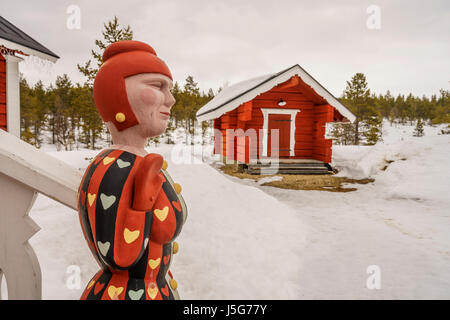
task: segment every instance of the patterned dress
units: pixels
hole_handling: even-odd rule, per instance
[[[136,176],[145,175],[140,164],[145,158],[126,151],[109,149],[103,151],[93,159],[86,171],[79,188],[78,203],[80,224],[89,247],[102,269],[90,280],[80,299],[156,300],[167,299],[180,299],[176,289],[177,284],[169,270],[173,255],[178,251],[178,244],[173,241],[179,234],[187,216],[187,209],[181,194],[181,187],[172,180],[164,167],[156,173],[158,181],[162,181],[159,191],[142,190],[142,184],[138,185]],[[134,210],[133,203],[139,194],[151,196],[152,206],[146,210]]]

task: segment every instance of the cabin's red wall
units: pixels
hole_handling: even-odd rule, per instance
[[[220,154],[221,138],[221,137],[218,133],[220,129],[220,118],[219,118],[212,120],[215,122],[213,123],[214,129],[214,141],[213,150],[213,154]]]
[[[0,129],[7,130],[6,113],[6,61],[4,57],[0,54]]]
[[[332,122],[334,117],[334,108],[327,104],[325,105],[321,105],[315,106],[314,110],[315,118],[315,128],[313,148],[313,158],[327,163],[331,163],[332,145],[332,139],[325,139],[325,127],[327,122]]]
[[[214,153],[220,153],[230,160],[237,160],[248,164],[250,159],[260,155],[263,141],[260,135],[264,123],[262,108],[268,108],[299,109],[295,121],[296,126],[294,151],[295,156],[288,158],[303,159],[316,159],[327,163],[331,162],[331,150],[332,144],[331,140],[325,138],[325,123],[334,121],[335,115],[334,108],[319,96],[315,95],[311,88],[300,80],[296,80],[295,85],[286,86],[286,83],[292,82],[292,78],[285,83],[278,85],[271,90],[258,96],[254,99],[223,115],[214,121],[214,127],[221,130],[220,150],[218,150],[219,143],[215,144]],[[235,130],[240,128],[245,133],[249,133],[249,129],[254,129],[257,139],[254,144],[250,144],[250,135],[238,137],[232,136],[233,144],[227,145],[226,128]],[[286,106],[280,107],[276,103],[281,99],[287,102]]]
[[[314,105],[310,100],[305,100],[297,103],[300,110],[296,117],[295,144],[294,150],[295,154],[294,158],[307,159],[312,159],[312,153],[314,137],[313,138],[314,128]]]

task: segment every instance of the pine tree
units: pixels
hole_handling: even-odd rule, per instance
[[[173,118],[175,121],[175,128],[178,127],[178,123],[182,121],[185,118],[183,104],[184,106],[182,91],[177,81],[175,83],[171,91],[172,94],[176,102],[175,103],[172,107],[171,110],[171,119]]]
[[[364,129],[363,134],[366,140],[366,145],[374,145],[380,140],[382,131],[382,119],[381,114],[374,108],[372,107],[368,109],[366,118],[363,124]]]
[[[57,116],[56,115],[57,111],[54,104],[55,95],[54,88],[53,84],[50,84],[47,90],[46,97],[47,108],[48,112],[47,115],[46,130],[51,132],[51,144],[56,144],[56,120]]]
[[[175,129],[175,127],[173,124],[173,120],[171,119],[169,119],[168,124],[166,130],[164,134],[165,137],[167,137],[166,142],[168,144],[174,144],[175,142],[172,138],[173,133]]]
[[[151,146],[152,141],[155,145],[155,147],[159,147],[158,146],[160,142],[160,136],[153,136],[155,137],[150,137],[146,142],[146,146]]]
[[[438,98],[433,94],[431,103],[434,107],[434,109],[431,113],[432,124],[450,123],[450,91],[441,89],[440,92],[440,97]]]
[[[352,144],[353,144],[354,140],[354,135],[355,135],[354,131],[355,127],[352,123],[344,122],[337,122],[332,124],[331,139],[333,140],[333,144],[347,145]]]
[[[380,112],[383,118],[389,118],[392,112],[392,111],[394,104],[394,99],[391,94],[389,90],[388,89],[385,96],[381,95],[378,96],[376,100],[378,101],[378,105],[380,109]]]
[[[344,102],[345,102],[356,117],[355,123],[354,138],[354,144],[358,145],[360,140],[360,122],[365,120],[366,115],[368,106],[370,103],[370,90],[367,85],[366,76],[362,73],[357,73],[352,77],[351,81],[347,81],[347,86],[344,92],[343,97]]]
[[[441,128],[440,134],[444,135],[446,134],[450,134],[450,124],[448,124],[446,128],[442,129]]]
[[[206,134],[210,125],[209,121],[202,121],[201,125],[202,141],[202,145],[206,144],[205,143],[205,140]]]
[[[48,100],[46,91],[42,82],[39,80],[32,89],[32,93],[36,100],[36,106],[34,116],[34,122],[33,126],[34,130],[34,145],[39,148],[41,146],[42,142],[41,132],[44,128],[47,117],[48,107]]]
[[[21,139],[27,143],[34,144],[35,138],[32,128],[33,121],[35,110],[36,103],[36,99],[32,95],[32,93],[27,81],[24,79],[22,74],[20,74],[20,111],[21,133]]]
[[[213,121],[204,121],[201,123],[202,135],[202,144],[203,146],[206,142],[205,139],[208,128],[212,127],[213,123]],[[214,98],[214,92],[211,87],[208,91],[209,92],[205,95],[202,95],[201,99],[200,106],[201,107],[206,104],[211,100]]]
[[[401,124],[405,124],[407,120],[407,111],[408,109],[406,101],[404,96],[400,94],[401,95],[398,95],[395,101],[397,112],[397,118],[399,119]]]
[[[405,111],[407,120],[409,120],[410,124],[411,125],[412,125],[416,117],[415,115],[417,110],[417,99],[410,93],[409,93],[406,99],[405,104]]]
[[[192,76],[190,75],[186,78],[183,93],[183,105],[185,116],[185,126],[186,134],[185,138],[186,140],[186,145],[188,141],[188,135],[191,134],[191,144],[195,143],[194,142],[195,130],[195,125],[196,113],[201,106],[200,99],[200,90],[198,87],[198,83],[195,82]]]
[[[87,83],[92,86],[96,75],[99,69],[103,62],[102,57],[103,53],[107,46],[115,42],[122,40],[133,40],[133,32],[129,25],[125,27],[120,27],[117,16],[114,16],[113,20],[106,23],[104,23],[104,29],[102,32],[103,40],[95,40],[95,44],[98,51],[91,50],[91,54],[97,66],[91,66],[93,60],[89,60],[83,65],[77,64],[78,69],[83,75],[87,77]]]
[[[413,136],[417,137],[421,137],[424,136],[424,132],[423,123],[421,118],[419,118],[416,123],[416,125],[414,131]]]
[[[77,84],[73,90],[73,94],[71,102],[72,105],[77,107],[80,120],[81,133],[80,134],[80,141],[85,144],[86,147],[92,149],[96,149],[96,142],[100,139],[103,128],[103,123],[96,109],[91,88],[88,84],[81,85]]]
[[[66,73],[61,76],[57,76],[55,84],[53,105],[54,111],[53,110],[54,120],[54,132],[56,140],[57,150],[60,150],[61,146],[64,146],[65,150],[71,150],[73,145],[75,142],[75,137],[74,124],[73,120],[75,116],[75,108],[70,104],[72,84]]]
[[[84,63],[84,65],[77,64],[78,69],[87,79],[83,87],[83,95],[82,99],[84,104],[83,113],[82,135],[84,143],[90,146],[90,148],[95,149],[95,143],[105,129],[108,144],[111,143],[111,138],[108,129],[104,126],[102,121],[96,110],[92,91],[93,83],[99,69],[103,62],[102,57],[104,50],[111,44],[123,40],[133,40],[133,32],[130,26],[123,27],[119,25],[118,17],[114,16],[113,20],[106,23],[104,23],[104,30],[102,30],[102,40],[95,40],[96,50],[91,50],[92,60],[91,59]],[[91,65],[95,62],[95,66]]]

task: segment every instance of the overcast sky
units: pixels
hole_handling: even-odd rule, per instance
[[[215,91],[226,82],[230,84],[260,75],[277,72],[298,63],[334,95],[340,96],[348,80],[359,71],[366,75],[370,89],[376,93],[384,93],[388,90],[395,94],[412,92],[416,96],[436,94],[440,88],[450,90],[450,0],[373,1],[357,0],[324,1],[282,0],[239,0],[162,0],[93,1],[89,0],[45,0],[33,1],[15,0],[2,1],[0,15],[61,57],[55,65],[49,68],[30,60],[21,63],[21,70],[32,84],[39,78],[47,84],[54,81],[57,75],[67,73],[74,82],[84,82],[84,78],[78,71],[76,65],[90,59],[90,50],[95,48],[94,40],[100,38],[104,23],[116,15],[122,25],[131,25],[135,39],[149,43],[169,66],[176,81],[182,83],[191,74],[205,92],[211,87]],[[67,24],[69,5],[77,5],[80,9],[80,29],[68,29]],[[376,20],[376,7],[380,9],[380,20]],[[367,10],[372,5],[376,5],[375,9]]]

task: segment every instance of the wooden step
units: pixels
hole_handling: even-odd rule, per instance
[[[288,161],[284,160],[279,162],[261,162],[249,164],[246,171],[250,174],[261,174],[261,170],[263,174],[332,174],[331,167],[327,164],[320,161],[310,161],[306,160],[300,161]]]
[[[330,174],[330,173],[326,167],[316,168],[306,167],[300,168],[302,167],[296,168],[278,168],[274,167],[276,168],[263,168],[262,173],[265,174]],[[261,168],[248,168],[247,171],[250,174],[261,174]]]
[[[273,166],[278,165],[279,168],[326,168],[326,165],[323,163],[280,163],[276,164],[272,163],[273,164],[268,163],[270,164],[252,164],[248,166],[251,168],[260,168],[269,167]]]

